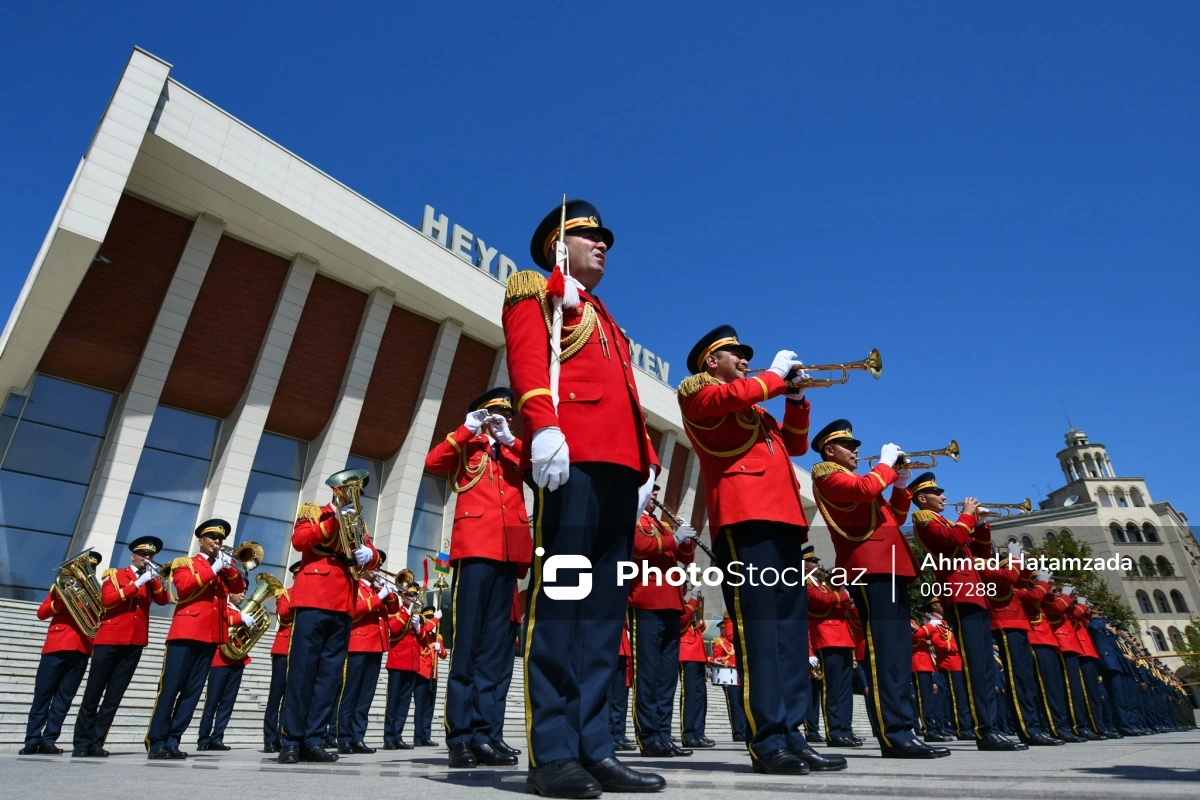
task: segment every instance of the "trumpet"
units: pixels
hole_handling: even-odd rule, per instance
[[[665,505],[656,500],[652,500],[655,507],[661,509],[664,514],[669,517],[676,527],[682,526],[688,524],[681,517],[667,509]],[[692,540],[714,563],[717,559],[714,553],[698,536]]]
[[[792,372],[785,379],[785,384],[790,389],[824,388],[847,383],[851,369],[867,371],[875,380],[881,376],[883,367],[881,355],[878,350],[873,348],[867,357],[858,361],[841,363],[806,366],[797,369],[796,371],[813,372],[829,372],[829,378],[813,378],[795,379]],[[747,376],[768,371],[765,369],[747,370]],[[840,377],[834,378],[834,372],[840,372]]]
[[[172,562],[169,562],[165,565],[161,565],[150,558],[143,556],[145,565],[156,572],[160,583],[167,591],[170,599],[172,603],[178,603],[178,597],[175,591],[173,582],[169,579],[173,569]]]
[[[381,581],[388,583],[391,589],[399,596],[406,592],[416,592],[418,601],[422,603],[424,596],[424,589],[415,582],[415,575],[411,569],[403,568],[395,572],[389,572],[380,568],[374,571]]]
[[[952,439],[949,445],[944,449],[912,452],[903,454],[895,465],[895,469],[907,469],[911,470],[924,469],[933,469],[937,464],[937,456],[949,457],[954,462],[958,462],[961,452],[956,440]],[[873,455],[863,459],[869,466],[880,459],[881,455]],[[912,457],[929,457],[929,462],[914,461]]]
[[[1005,504],[981,503],[979,510],[991,513],[996,513],[999,511],[1004,511],[1002,516],[1009,517],[1019,513],[1029,513],[1032,509],[1031,499],[1027,498],[1019,503]],[[961,513],[964,506],[963,502],[950,504]]]

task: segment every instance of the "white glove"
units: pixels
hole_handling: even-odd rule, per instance
[[[898,488],[906,488],[911,478],[911,470],[907,469],[902,469],[897,471],[897,479],[894,483],[894,486]]]
[[[1074,586],[1069,584],[1065,584],[1062,586],[1061,593],[1064,595],[1069,596],[1073,594],[1075,590]]]
[[[385,600],[391,593],[392,595],[392,590],[389,584],[383,583],[377,591],[377,595],[380,600]]]
[[[139,588],[148,583],[156,577],[156,573],[152,569],[148,568],[134,581],[134,586]]]
[[[1012,542],[1008,544],[1008,552],[1011,557],[1016,560],[1021,558],[1023,551],[1022,545],[1018,542]]]
[[[883,445],[879,462],[892,468],[903,453],[901,449],[896,445],[892,443]]]
[[[674,533],[675,544],[678,547],[688,541],[696,539],[698,532],[692,525],[681,525]]]
[[[439,643],[434,643],[433,648],[434,652],[440,654],[443,650],[443,646]]]
[[[797,355],[794,351],[786,350],[782,350],[777,353],[768,371],[775,372],[779,377],[785,379],[792,368],[793,363],[797,361]]]
[[[935,628],[940,627],[944,624],[944,621],[940,619],[931,619],[928,623],[931,627]]]
[[[1081,605],[1087,607],[1090,605],[1086,597],[1081,596],[1077,598],[1077,602]]]
[[[793,371],[791,381],[796,382],[809,379],[810,375],[802,369],[803,363],[799,360],[791,362],[789,372]],[[805,395],[806,389],[802,387],[796,388],[789,387],[785,393],[786,400],[796,403],[801,403]]]
[[[356,563],[359,566],[363,566],[372,560],[373,556],[372,550],[368,547],[364,545],[354,551],[353,555]]]
[[[566,482],[569,476],[570,459],[568,446],[560,429],[556,427],[551,426],[539,429],[534,434],[530,444],[530,452],[532,476],[537,486],[553,491]]]
[[[218,551],[213,567],[214,571],[219,572],[229,568],[233,566],[233,559],[229,554],[223,551]]]
[[[340,509],[341,516],[344,516],[355,513],[357,508],[352,504],[347,504]]]
[[[420,614],[414,610],[411,615],[410,618],[411,627],[418,630],[421,626],[423,620]]]
[[[491,414],[485,409],[479,409],[468,414],[463,424],[472,434],[476,434]]]
[[[1038,582],[1049,582],[1051,578],[1051,572],[1047,570],[1043,570],[1038,572],[1036,577]]]
[[[648,478],[639,488],[637,502],[638,513],[634,521],[635,523],[640,516],[643,510],[647,509],[653,490],[656,477],[656,472],[652,467]]]
[[[809,662],[811,667],[815,668],[819,666],[819,658],[815,655],[811,655],[809,658]]]
[[[503,416],[498,414],[494,414],[489,417],[489,421],[492,425],[492,431],[494,436],[501,444],[511,447],[515,442],[515,438],[512,434],[509,428],[507,419]]]
[[[699,600],[702,591],[700,586],[696,586],[689,592],[688,596],[689,600]]]
[[[239,611],[240,618],[240,622],[248,628],[253,628],[256,622],[255,618],[248,614]]]
[[[439,621],[443,618],[443,613],[440,609],[436,610],[432,616],[435,621]]]

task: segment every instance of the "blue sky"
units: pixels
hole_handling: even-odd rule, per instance
[[[849,386],[812,392],[814,430],[835,417],[851,418],[867,452],[890,440],[915,451],[960,441],[964,459],[939,473],[950,494],[1013,502],[1063,482],[1055,458],[1067,428],[1060,401],[1094,441],[1105,443],[1119,474],[1147,477],[1152,497],[1200,514],[1193,497],[1198,426],[1189,397],[1195,393],[1197,254],[1200,250],[1200,48],[1200,6],[1188,3],[799,4],[623,3],[554,7],[545,4],[387,3],[374,8],[291,3],[287,12],[227,3],[182,6],[160,3],[27,5],[8,12],[0,43],[0,86],[8,111],[0,117],[1,306],[10,308],[132,46],[139,45],[174,65],[172,76],[406,221],[418,226],[426,202],[529,268],[527,244],[534,225],[563,192],[594,201],[617,237],[600,294],[634,337],[670,362],[675,383],[694,339],[719,322],[733,323],[767,366],[776,349],[795,348],[808,363],[859,359],[878,346],[887,365],[879,383],[857,374]]]

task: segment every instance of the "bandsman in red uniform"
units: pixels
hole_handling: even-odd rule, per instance
[[[830,584],[812,545],[804,548],[809,619],[809,642],[823,675],[819,700],[822,715],[825,720],[827,745],[831,747],[860,747],[864,743],[852,731],[854,649],[856,645],[846,618],[853,605],[846,588]]]
[[[998,727],[995,688],[998,680],[988,608],[988,595],[992,590],[974,565],[973,558],[989,558],[991,551],[990,527],[985,520],[988,513],[975,498],[966,497],[962,514],[953,522],[940,515],[945,506],[944,490],[938,486],[933,472],[925,472],[918,476],[909,487],[918,510],[913,514],[914,536],[934,559],[954,563],[952,570],[935,569],[935,579],[945,587],[942,596],[959,643],[968,695],[975,723],[974,733],[978,750],[990,751],[1013,751],[1026,749],[1025,745],[1011,740],[1001,734]]]
[[[932,678],[936,670],[934,654],[931,640],[934,629],[926,623],[919,625],[916,620],[910,620],[912,632],[912,664],[915,707],[914,728],[919,732],[923,732],[925,741],[936,741],[936,727],[933,698]]]
[[[1071,732],[1076,736],[1089,742],[1102,739],[1091,727],[1079,659],[1083,652],[1072,619],[1080,613],[1077,609],[1078,597],[1072,584],[1063,584],[1060,589],[1049,593],[1042,601],[1042,608],[1058,643],[1060,666],[1067,691],[1066,696]]]
[[[102,600],[105,610],[94,644],[90,670],[74,729],[73,757],[107,757],[103,744],[148,640],[150,605],[166,605],[171,600],[165,582],[147,561],[162,550],[162,541],[156,537],[146,536],[129,543],[132,564],[127,568],[106,570],[101,580]]]
[[[402,737],[421,670],[421,651],[433,641],[436,633],[436,620],[440,620],[441,611],[435,613],[436,619],[426,620],[420,612],[419,598],[420,588],[414,583],[402,588],[400,608],[389,617],[390,647],[387,659],[388,682],[384,734],[384,750],[413,749]]]
[[[746,715],[741,690],[739,673],[739,685],[728,685],[724,686],[727,705],[727,713],[730,723],[732,737],[735,742],[748,742],[748,731]],[[723,618],[720,635],[712,641],[712,665],[737,669],[737,658],[733,643],[734,637],[734,624],[727,611]]]
[[[779,350],[766,372],[747,378],[752,348],[741,343],[733,326],[721,325],[700,338],[686,360],[692,374],[679,385],[678,396],[686,432],[695,449],[704,480],[708,517],[713,535],[717,566],[726,571],[735,560],[756,568],[764,580],[746,580],[740,587],[724,581],[723,599],[737,621],[733,642],[743,675],[742,688],[749,727],[748,748],[754,771],[771,774],[805,774],[812,770],[844,770],[847,762],[839,756],[818,756],[800,731],[810,707],[807,594],[799,575],[803,568],[802,548],[808,537],[808,525],[802,505],[800,487],[791,458],[807,453],[810,405],[802,389],[785,379],[806,377],[794,351]],[[782,424],[759,404],[776,397],[786,397]],[[781,578],[768,586],[766,576],[773,573]]]
[[[706,669],[709,658],[704,639],[706,624],[703,618],[703,599],[696,588],[686,603],[683,616],[680,621],[681,628],[679,653],[680,667],[679,681],[681,697],[680,704],[681,740],[685,748],[705,748],[714,747],[716,743],[705,735],[705,724],[707,712]]]
[[[529,791],[548,796],[590,796],[599,791],[646,791],[666,786],[661,776],[639,774],[617,761],[605,710],[630,588],[615,581],[618,561],[630,559],[634,524],[649,495],[659,467],[643,416],[627,339],[595,292],[603,276],[613,236],[592,204],[576,199],[552,210],[535,230],[530,249],[535,265],[552,272],[550,282],[533,272],[518,272],[509,279],[502,316],[511,384],[529,441],[521,461],[535,490],[535,550],[525,646]],[[600,578],[588,593],[543,585],[564,580],[559,570],[586,568]]]
[[[383,657],[390,645],[389,616],[399,610],[399,600],[393,592],[392,585],[377,573],[373,572],[359,579],[342,686],[337,709],[337,738],[339,754],[370,754],[377,751],[365,743],[369,712],[374,698]],[[378,551],[380,567],[387,561],[385,551]]]
[[[910,612],[907,587],[920,571],[915,555],[899,528],[906,520],[912,497],[907,488],[908,471],[894,468],[903,453],[899,447],[890,443],[883,446],[880,461],[866,475],[857,475],[859,439],[854,438],[851,422],[843,418],[827,424],[812,441],[823,460],[812,468],[814,499],[829,528],[836,555],[836,567],[846,572],[849,592],[860,616],[866,641],[866,659],[863,663],[868,712],[885,758],[936,758],[950,755],[948,748],[932,747],[918,740],[909,725],[913,716],[910,699],[911,657]],[[884,492],[893,486],[889,499],[884,500]]]
[[[246,589],[245,577],[230,555],[220,548],[233,529],[227,521],[214,518],[201,523],[194,531],[199,543],[199,552],[191,558],[183,557],[173,560],[170,578],[178,599],[169,631],[159,689],[145,741],[149,759],[184,759],[188,755],[179,749],[179,743],[190,722],[209,673],[214,655],[220,645],[229,642],[227,608],[229,595],[244,593]]]
[[[432,747],[438,744],[431,739],[433,712],[437,694],[439,662],[449,657],[445,647],[443,637],[439,631],[440,623],[435,621],[435,628],[429,642],[422,648],[418,683],[414,690],[414,745],[418,747]],[[432,621],[436,610],[433,606],[426,606],[422,611],[422,616],[427,622]]]
[[[369,571],[379,568],[378,554],[368,536],[360,547],[349,553],[343,551],[338,511],[332,503],[322,506],[305,502],[300,508],[292,537],[292,546],[301,556],[302,567],[291,588],[291,607],[294,617],[288,662],[287,687],[283,711],[283,746],[277,760],[280,764],[291,764],[299,761],[332,762],[338,759],[338,754],[326,752],[322,746],[328,726],[334,717],[349,641],[358,584],[351,572],[352,565]],[[334,503],[347,504],[339,508],[343,516],[355,510],[340,487],[334,487]],[[364,488],[369,484],[369,475],[361,469],[362,484]]]
[[[507,387],[495,387],[473,400],[463,423],[432,448],[425,461],[426,471],[445,476],[457,497],[450,552],[454,573],[452,589],[453,645],[448,677],[444,721],[451,768],[516,765],[518,751],[504,742],[501,731],[493,731],[500,684],[513,659],[508,623],[517,582],[527,571],[533,554],[529,522],[524,500],[521,473],[524,444],[512,434],[513,394]],[[417,739],[432,741],[428,734]]]
[[[233,748],[223,743],[223,735],[230,721],[245,668],[252,660],[249,655],[238,657],[228,655],[222,648],[218,648],[212,660],[200,725],[197,751],[228,751]],[[235,624],[239,615],[239,609],[245,598],[244,594],[231,594],[226,608],[227,626]]]
[[[287,660],[293,622],[293,613],[291,607],[291,589],[286,590],[275,598],[275,611],[278,623],[277,629],[270,652],[271,658],[271,676],[263,722],[264,744],[263,753],[279,753],[282,749],[282,737],[280,729],[280,717],[286,688],[287,670]],[[302,566],[302,562],[296,561],[288,569],[293,578],[298,574]]]
[[[667,571],[681,564],[690,564],[694,559],[696,530],[690,526],[683,526],[677,531],[672,531],[651,513],[648,506],[638,519],[634,537],[633,560],[642,564],[642,572],[634,580],[630,600],[630,630],[633,659],[634,726],[636,739],[642,755],[657,757],[691,756],[692,752],[681,748],[671,740],[671,723],[679,666],[680,629],[684,606],[682,587],[669,584],[665,578]],[[658,579],[641,580],[650,569],[656,570]],[[655,486],[651,494],[651,502],[656,501],[659,487]]]
[[[55,744],[86,669],[88,660],[93,648],[93,639],[76,624],[56,586],[51,588],[37,612],[38,619],[50,621],[35,679],[34,692],[28,717],[24,747],[19,751],[21,755],[40,754],[58,755],[65,752]],[[89,551],[92,570],[102,562],[102,556],[95,551]]]

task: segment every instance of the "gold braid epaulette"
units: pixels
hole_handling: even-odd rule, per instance
[[[103,572],[100,579],[101,581],[106,580],[117,573],[118,570],[110,567]]]
[[[933,512],[925,509],[921,509],[912,513],[912,519],[915,524],[919,524],[923,526],[927,525],[936,518],[937,515]]]
[[[691,375],[683,380],[680,384],[677,392],[680,397],[686,397],[696,393],[705,386],[718,385],[723,382],[707,373],[699,373]]]
[[[319,524],[322,511],[322,507],[315,503],[309,502],[305,502],[299,508],[297,514],[297,521],[302,520],[307,520],[315,524]]]
[[[810,473],[814,480],[823,478],[838,471],[849,472],[846,468],[833,462],[823,461],[817,463],[811,468]]]
[[[178,557],[172,561],[169,565],[172,571],[176,569],[186,568],[191,564],[192,558],[186,557]]]
[[[506,285],[505,303],[511,305],[521,300],[532,297],[540,297],[544,292],[548,280],[539,273],[527,270],[514,273],[509,278]]]

